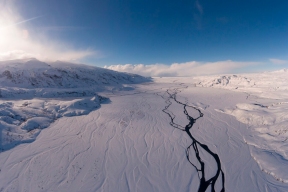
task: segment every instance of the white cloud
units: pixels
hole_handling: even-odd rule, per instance
[[[34,56],[35,55],[27,54],[26,52],[19,50],[15,50],[13,51],[5,52],[1,52],[0,55],[0,61],[6,60],[17,59],[33,58]]]
[[[268,60],[270,60],[270,62],[273,62],[271,63],[279,65],[288,64],[288,60],[283,60],[272,58]]]
[[[203,8],[199,1],[200,0],[196,0],[195,4],[197,9],[202,16],[203,13]]]
[[[200,0],[196,0],[195,2],[195,6],[197,10],[198,11],[194,12],[194,21],[195,19],[197,29],[200,30],[202,29],[203,12],[204,14],[203,9],[203,8],[199,1]]]
[[[160,76],[193,76],[208,75],[217,74],[232,73],[237,71],[235,70],[246,67],[250,65],[255,65],[260,63],[254,62],[238,62],[227,60],[228,61],[209,62],[205,62],[207,63],[193,61],[184,63],[174,63],[170,65],[159,64],[145,65],[141,64],[131,65],[133,64],[117,65],[105,66],[105,68],[111,69],[117,71],[123,72],[134,73],[145,76],[159,77]]]
[[[82,50],[77,50],[71,46],[66,43],[53,40],[38,32],[36,34],[29,28],[25,27],[25,23],[30,22],[37,19],[41,19],[43,17],[36,17],[28,19],[23,19],[17,14],[16,10],[13,6],[13,1],[4,1],[4,3],[0,3],[0,60],[7,60],[23,58],[32,57],[42,60],[77,60],[92,55],[97,56],[99,53],[93,50],[88,49]]]

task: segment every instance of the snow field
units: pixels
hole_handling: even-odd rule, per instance
[[[247,94],[247,102],[239,103],[232,107],[229,108],[215,109],[219,112],[225,113],[233,116],[240,122],[246,124],[248,129],[251,130],[251,134],[244,136],[244,140],[250,147],[251,155],[258,164],[262,171],[272,176],[279,182],[288,183],[287,167],[288,163],[287,145],[288,117],[287,112],[288,102],[287,98],[288,90],[288,73],[286,69],[278,71],[261,73],[257,74],[244,74],[240,76],[237,75],[238,79],[235,79],[235,75],[231,75],[219,77],[208,77],[210,78],[201,77],[197,78],[197,86],[222,88],[239,92],[243,92]],[[249,79],[249,82],[254,82],[244,86],[243,79]],[[215,82],[226,80],[227,79],[231,80],[224,83],[215,84]]]
[[[164,99],[160,95],[166,97],[165,92],[171,85],[159,81],[153,84],[139,86],[138,92],[130,95],[126,92],[115,92],[110,104],[102,104],[101,108],[86,115],[73,117],[62,117],[48,128],[42,131],[34,142],[20,145],[10,150],[1,153],[0,164],[1,164],[0,181],[2,191],[119,191],[197,191],[199,184],[198,172],[190,165],[186,158],[185,150],[192,142],[183,131],[171,127],[169,117],[162,110],[166,104]],[[245,103],[247,94],[209,88],[196,88],[181,84],[174,83],[173,87],[178,87],[182,89],[178,98],[182,101],[187,102],[191,105],[202,105],[204,116],[192,127],[193,135],[200,141],[208,145],[211,150],[219,155],[225,175],[225,190],[230,191],[286,191],[288,185],[279,181],[261,169],[251,154],[252,147],[243,140],[252,135],[253,131],[232,116],[214,111],[235,106],[239,102]],[[206,175],[213,175],[215,171],[215,162],[204,151],[200,151],[202,159],[207,163]],[[185,126],[182,108],[175,107],[170,110],[176,117],[178,122]],[[216,182],[216,191],[220,190],[220,184]]]
[[[2,98],[0,105],[0,119],[2,146],[6,147],[0,154],[0,191],[139,191],[197,191],[200,183],[199,173],[186,159],[186,148],[191,144],[191,140],[185,132],[171,126],[169,116],[162,111],[167,106],[168,90],[178,89],[177,99],[183,103],[199,108],[204,115],[193,126],[190,131],[198,141],[208,146],[221,159],[221,167],[225,174],[225,191],[287,191],[287,157],[286,153],[287,95],[285,70],[278,72],[248,75],[224,76],[213,78],[208,77],[188,78],[153,78],[154,82],[131,85],[136,82],[147,82],[147,78],[135,77],[130,79],[123,75],[123,82],[110,80],[111,75],[105,76],[109,84],[100,83],[99,87],[84,87],[85,82],[89,84],[88,79],[75,80],[75,86],[71,87],[64,79],[62,86],[55,80],[44,79],[32,86],[30,79],[22,79],[24,83],[15,87],[2,87],[1,90],[10,89],[14,99]],[[175,119],[176,123],[183,127],[189,122],[183,112],[183,108],[172,100],[172,104],[168,109]],[[212,177],[216,171],[216,161],[206,152],[200,148],[199,153],[206,166],[205,171],[207,178]],[[64,94],[66,98],[59,98],[59,94],[49,97],[35,97],[35,93],[43,91],[48,94],[54,94],[62,90],[82,95],[84,88],[92,93],[81,98]],[[24,93],[29,93],[27,97],[17,97],[14,91],[25,89]],[[198,167],[194,151],[190,149],[190,160]],[[221,190],[221,179],[215,183],[216,192]],[[63,68],[71,72],[71,64],[62,64]],[[191,116],[199,115],[192,109],[187,110]],[[0,79],[6,82],[7,72]],[[13,139],[3,142],[7,135]],[[47,82],[51,82],[51,87],[45,87]],[[23,136],[19,141],[18,135]],[[105,102],[103,98],[110,98]],[[17,142],[17,146],[10,147]],[[55,73],[46,71],[51,75]],[[33,94],[29,95],[32,89]]]
[[[162,101],[160,97],[153,95],[149,96],[143,95],[138,97],[132,96],[112,98],[112,111],[110,104],[102,105],[101,109],[80,117],[62,117],[48,129],[43,130],[33,143],[20,145],[16,148],[2,153],[8,158],[1,158],[2,172],[12,172],[8,175],[0,175],[1,181],[1,186],[6,186],[4,190],[25,191],[49,191],[118,191],[161,191],[165,190],[170,191],[197,189],[197,177],[195,171],[189,167],[185,158],[185,150],[188,140],[183,134],[170,128],[165,115],[159,109],[158,103]],[[191,178],[191,174],[196,176]]]

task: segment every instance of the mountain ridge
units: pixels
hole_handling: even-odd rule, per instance
[[[117,72],[111,70],[98,67],[90,66],[82,64],[77,64],[59,61],[49,63],[40,61],[36,59],[24,59],[26,60],[2,61],[0,63],[0,86],[5,87],[7,86],[11,87],[28,88],[80,88],[93,86],[97,85],[97,86],[101,87],[109,85],[113,86],[121,84],[139,83],[140,82],[149,81],[149,79],[133,74]]]

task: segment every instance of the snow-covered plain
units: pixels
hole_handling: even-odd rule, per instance
[[[272,176],[277,180],[288,184],[288,145],[287,141],[288,137],[288,84],[288,70],[286,69],[277,71],[260,73],[256,74],[234,75],[225,75],[217,77],[203,77],[197,78],[196,85],[204,87],[216,87],[235,91],[239,92],[243,92],[247,94],[247,102],[239,102],[236,106],[229,108],[228,107],[219,109],[217,111],[234,116],[239,121],[247,125],[247,127],[251,132],[251,134],[243,136],[244,141],[250,146],[251,155],[255,160],[263,171]]]
[[[29,132],[32,126],[36,130],[44,128],[33,142],[23,143],[0,153],[0,191],[144,191],[201,191],[199,187],[204,187],[207,191],[222,191],[288,191],[287,179],[286,132],[287,116],[285,112],[288,106],[287,95],[287,71],[282,71],[258,74],[229,75],[217,77],[179,78],[154,78],[152,82],[142,77],[119,73],[117,75],[124,78],[108,85],[101,84],[93,88],[84,85],[69,87],[68,83],[73,84],[73,78],[65,83],[66,87],[58,86],[45,88],[42,81],[36,85],[14,86],[4,87],[5,83],[1,84],[1,90],[8,90],[9,94],[16,95],[12,100],[10,97],[2,98],[1,110],[22,116],[34,115],[35,120],[28,126],[29,122],[16,119],[1,119],[2,143],[8,125],[15,125],[15,129]],[[68,97],[63,99],[45,97],[39,93],[50,93],[49,89],[54,93],[70,88],[74,91],[86,89],[94,93],[89,95]],[[205,186],[205,182],[212,178],[217,178],[212,186],[212,181]],[[21,97],[15,94],[19,89],[25,90]],[[186,131],[191,126],[189,131],[195,142]],[[202,171],[201,162],[206,166]],[[131,77],[138,80],[127,81]],[[82,70],[82,66],[73,71]],[[216,155],[220,160],[219,164],[216,160]],[[107,70],[107,74],[115,73]],[[193,147],[189,147],[193,141]]]

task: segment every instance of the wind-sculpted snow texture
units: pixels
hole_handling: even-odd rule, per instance
[[[94,110],[99,108],[101,102],[107,99],[96,94],[102,91],[113,90],[133,90],[133,87],[126,85],[129,84],[149,81],[149,79],[136,75],[117,72],[105,69],[84,65],[61,62],[47,63],[33,59],[21,60],[5,61],[0,62],[0,100],[0,129],[0,151],[10,149],[19,144],[34,141],[41,130],[47,127],[57,119],[64,116],[72,116],[85,115]]]
[[[38,99],[27,100],[5,101],[0,102],[0,118],[1,138],[0,149],[1,151],[9,149],[14,147],[19,144],[27,142],[31,142],[35,140],[35,139],[42,129],[46,128],[53,122],[57,119],[64,116],[68,117],[88,114],[90,112],[100,107],[100,103],[106,99],[96,95],[92,98],[72,99],[73,100],[64,101],[52,99],[48,100]]]
[[[154,82],[111,88],[110,91],[101,92],[101,96],[111,100],[97,109],[80,116],[64,116],[71,109],[63,107],[63,112],[51,106],[53,113],[62,116],[47,128],[41,131],[34,142],[25,143],[0,153],[0,191],[79,191],[83,192],[100,191],[136,191],[140,192],[185,191],[230,191],[241,192],[246,191],[261,192],[266,191],[279,192],[287,192],[288,183],[280,179],[285,177],[285,169],[286,157],[270,149],[280,146],[275,144],[276,139],[269,145],[262,140],[269,134],[256,134],[264,129],[254,129],[252,124],[261,122],[260,111],[265,111],[271,114],[277,112],[274,120],[265,116],[265,124],[277,125],[277,121],[283,121],[283,128],[280,132],[284,139],[285,131],[285,113],[286,103],[276,104],[274,99],[259,98],[248,93],[208,87],[197,87],[197,81],[192,78],[155,78]],[[46,106],[44,101],[48,98],[21,99],[17,105],[8,105],[5,107],[16,111],[18,106],[23,105],[32,110],[33,105]],[[51,103],[64,107],[64,102],[76,99],[89,99],[84,102],[91,103],[92,96],[85,98],[70,98],[65,100],[51,99]],[[244,114],[245,110],[248,114],[253,112],[253,121],[248,120],[248,116],[239,121],[235,114]],[[283,148],[278,149],[284,152],[286,141],[282,140]],[[271,129],[260,126],[267,131]],[[65,106],[73,106],[65,102]],[[36,118],[35,122],[43,120]]]

